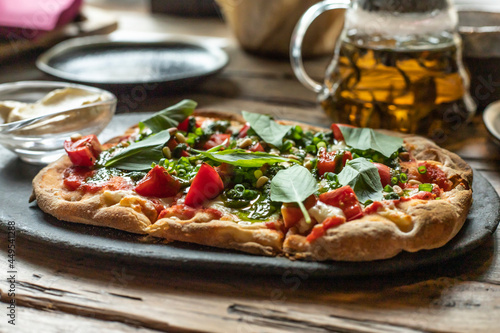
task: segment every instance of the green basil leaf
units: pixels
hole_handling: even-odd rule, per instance
[[[382,193],[383,189],[378,171],[375,165],[364,158],[357,158],[347,162],[345,167],[338,175],[338,180],[341,185],[350,185],[356,194],[360,203],[369,200],[375,201],[384,199]]]
[[[371,149],[376,151],[389,158],[392,154],[401,148],[403,144],[403,139],[398,137],[389,136],[375,131],[369,128],[353,128],[345,126],[339,126],[347,145],[353,148],[361,150],[366,150]]]
[[[127,147],[120,151],[105,162],[104,167],[113,167],[126,170],[135,171],[140,171],[150,169],[152,162],[156,162],[163,158],[162,148],[163,148],[170,138],[170,134],[168,130],[164,130],[159,133],[153,134],[142,140],[131,144]]]
[[[186,99],[176,104],[154,114],[154,115],[138,124],[141,130],[145,127],[148,127],[154,134],[168,128],[176,127],[183,121],[192,114],[197,105],[197,103],[191,100]]]
[[[282,125],[277,123],[268,116],[266,115],[242,111],[242,114],[245,120],[249,123],[251,127],[257,134],[260,137],[266,142],[278,148],[281,148],[283,143],[283,139],[287,133],[294,126],[288,125]]]
[[[217,151],[206,151],[192,150],[212,160],[222,163],[227,163],[235,166],[246,167],[260,167],[266,164],[273,164],[283,162],[298,162],[298,161],[291,159],[262,152],[248,152],[242,149],[227,149],[229,150]]]
[[[299,206],[305,218],[307,223],[310,223],[310,217],[302,202],[308,198],[308,197],[317,191],[318,187],[316,180],[307,168],[297,165],[296,165],[284,170],[280,170],[272,180],[271,182],[270,195],[271,200],[276,202],[291,203],[297,203]]]

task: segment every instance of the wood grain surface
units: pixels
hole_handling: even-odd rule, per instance
[[[1,301],[0,332],[294,332],[500,332],[500,264],[499,247],[500,237],[497,233],[479,248],[464,256],[441,264],[393,275],[343,279],[312,279],[303,271],[288,271],[280,276],[268,277],[198,270],[190,271],[122,262],[120,258],[106,259],[34,243],[20,237],[16,237],[16,326],[8,325],[7,310],[9,298],[7,234],[0,235],[0,281]],[[316,103],[316,97],[296,80],[287,61],[261,58],[243,53],[219,19],[188,19],[149,15],[143,8],[114,7],[108,4],[106,8],[115,8],[121,31],[143,31],[199,35],[209,41],[213,36],[224,40],[231,62],[224,72],[187,91],[172,94],[158,86],[140,86],[114,91],[119,98],[118,112],[156,111],[183,98],[195,99],[204,108],[235,112],[242,110],[272,114],[276,116],[321,125],[329,122]],[[457,152],[500,191],[500,149],[491,142],[478,114],[468,127],[446,142],[445,147]],[[48,80],[53,79],[35,69],[33,56],[0,63],[0,83],[32,79]],[[329,59],[314,59],[305,64],[313,76],[320,79]],[[1,189],[0,209],[7,210],[1,203],[1,197],[9,194],[7,189]]]

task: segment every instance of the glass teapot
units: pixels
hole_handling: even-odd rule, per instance
[[[292,67],[299,81],[318,94],[318,98],[324,110],[335,122],[346,123],[362,127],[382,128],[426,135],[438,142],[446,140],[451,132],[455,131],[473,117],[475,105],[468,91],[469,80],[462,63],[460,38],[457,32],[457,13],[449,0],[327,0],[310,7],[299,21],[292,36],[290,51]],[[308,76],[302,63],[301,46],[306,30],[315,18],[325,11],[346,8],[344,28],[337,42],[333,59],[327,69],[324,84],[318,83]]]

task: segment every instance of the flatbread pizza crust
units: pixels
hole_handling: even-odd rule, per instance
[[[424,138],[383,131],[387,134],[402,136],[406,145],[418,160],[436,161],[443,164],[443,170],[456,186],[439,200],[412,200],[402,203],[393,211],[387,210],[386,214],[371,214],[327,230],[325,235],[312,242],[307,242],[306,237],[289,231],[287,235],[278,230],[269,229],[263,222],[246,225],[222,219],[214,220],[204,212],[197,213],[192,219],[184,220],[170,217],[156,220],[157,214],[147,199],[133,193],[112,193],[100,191],[94,194],[66,190],[63,181],[64,170],[72,164],[66,155],[43,169],[33,180],[34,193],[39,207],[45,212],[65,221],[109,227],[139,234],[146,234],[172,241],[180,241],[236,250],[261,255],[284,255],[294,259],[316,260],[365,261],[390,258],[403,251],[413,252],[442,246],[457,234],[465,221],[472,202],[472,169],[457,155],[441,148]],[[197,111],[194,115],[245,123],[241,115],[212,111]],[[324,131],[324,128],[288,121],[279,121],[283,124],[301,125],[306,130]],[[135,131],[134,127],[127,131],[127,136]],[[119,139],[112,139],[110,143],[117,143]]]

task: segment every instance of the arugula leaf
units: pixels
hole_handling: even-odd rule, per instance
[[[365,202],[369,200],[375,201],[384,199],[382,193],[383,189],[378,171],[375,165],[364,158],[357,158],[347,162],[345,167],[338,175],[338,180],[341,185],[350,185],[356,194],[360,202]]]
[[[281,148],[283,144],[283,139],[287,133],[294,126],[288,125],[282,125],[277,123],[268,116],[266,115],[241,111],[244,118],[250,125],[253,130],[266,142],[273,145],[278,148]]]
[[[139,123],[139,127],[141,131],[147,126],[154,134],[161,131],[172,127],[176,127],[183,121],[192,114],[197,105],[197,103],[191,100],[185,99],[178,103],[163,110],[156,113],[149,118]]]
[[[262,152],[248,152],[242,149],[231,149],[220,151],[215,151],[211,150],[207,151],[192,150],[212,160],[223,163],[227,163],[235,166],[246,167],[260,167],[266,164],[273,164],[283,162],[299,162],[295,160]]]
[[[133,143],[113,156],[105,162],[104,167],[113,167],[126,170],[135,171],[140,171],[150,169],[152,162],[159,161],[163,156],[162,150],[163,148],[170,138],[170,134],[168,130],[164,130],[160,132],[152,135],[140,141]]]
[[[297,203],[299,206],[308,224],[311,220],[307,210],[303,204],[304,200],[317,191],[317,181],[310,172],[306,168],[299,165],[295,165],[287,169],[279,171],[273,179],[272,178],[270,193],[270,197],[272,201],[288,203]]]
[[[353,128],[345,126],[339,126],[340,129],[347,145],[353,148],[361,150],[366,150],[371,149],[376,151],[388,158],[403,145],[403,139],[401,138],[390,136],[377,132],[369,128]]]

